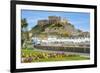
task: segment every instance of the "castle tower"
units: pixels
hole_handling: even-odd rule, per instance
[[[56,24],[60,22],[61,21],[61,17],[59,16],[60,17],[56,16],[50,16],[48,17],[49,23],[50,24]]]

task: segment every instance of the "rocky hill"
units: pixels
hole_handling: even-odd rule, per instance
[[[37,36],[46,37],[50,35],[62,37],[74,36],[78,36],[82,34],[83,33],[85,33],[83,31],[75,28],[74,25],[67,21],[67,19],[64,19],[60,17],[56,16],[49,16],[48,19],[42,20],[38,20],[37,24],[34,28],[33,26],[32,30],[29,32],[32,33],[32,36]]]

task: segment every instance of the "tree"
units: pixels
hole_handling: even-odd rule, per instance
[[[23,44],[27,44],[25,43],[29,38],[29,36],[27,28],[28,24],[26,19],[24,18],[25,19],[21,19],[21,45],[23,48]]]
[[[22,32],[25,31],[27,31],[27,28],[28,24],[26,19],[24,18],[25,19],[21,19],[21,22]]]

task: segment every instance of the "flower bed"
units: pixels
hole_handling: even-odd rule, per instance
[[[90,58],[79,56],[81,55],[70,54],[66,54],[63,52],[52,52],[46,51],[48,52],[39,51],[26,49],[22,49],[21,55],[22,53],[21,58],[21,62],[23,63],[36,62],[41,62],[54,61],[63,61],[76,60],[87,60]]]

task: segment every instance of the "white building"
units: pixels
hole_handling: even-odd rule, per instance
[[[35,37],[32,38],[34,44],[36,45],[36,44],[40,45],[53,46],[81,46],[79,45],[84,46],[89,46],[90,44],[90,38],[88,37],[79,37],[69,38],[71,37],[65,38],[59,38],[53,37],[49,37],[45,40],[40,40],[39,38]]]

